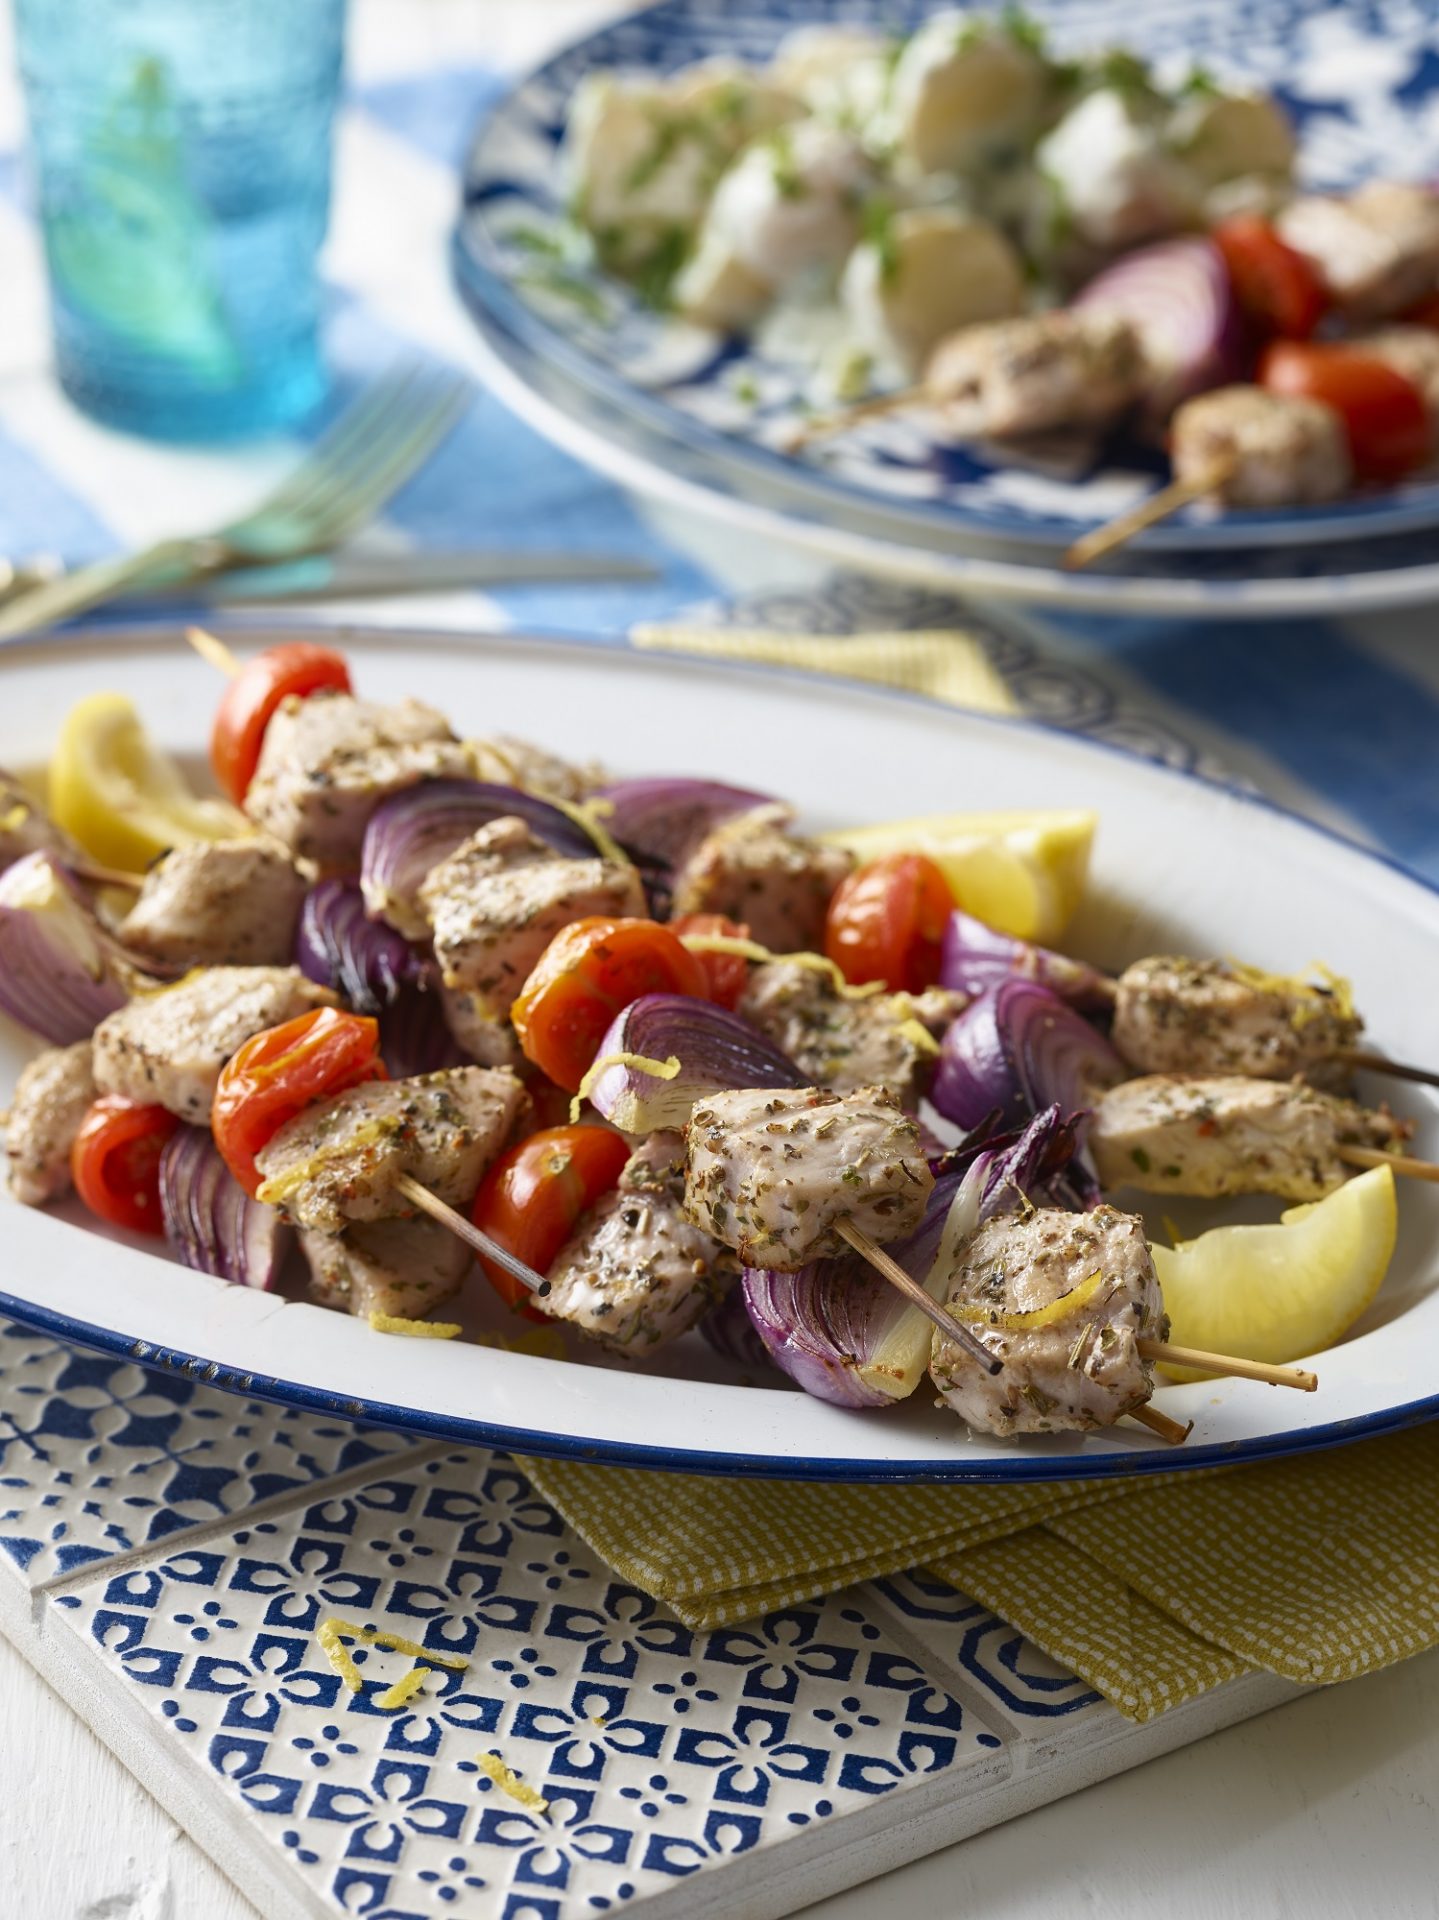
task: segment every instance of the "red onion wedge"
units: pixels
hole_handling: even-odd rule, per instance
[[[676,994],[648,994],[636,1000],[618,1014],[600,1043],[595,1065],[582,1090],[597,1112],[622,1132],[635,1134],[684,1126],[696,1101],[720,1090],[798,1086],[805,1082],[793,1062],[740,1016],[707,1001]]]
[[[791,1273],[748,1269],[741,1281],[746,1309],[773,1362],[808,1392],[831,1403],[852,1408],[884,1407],[915,1392],[928,1364],[934,1330],[928,1317],[892,1290],[856,1255],[817,1262]],[[1064,1173],[1074,1148],[1074,1127],[1052,1106],[1020,1130],[969,1143],[949,1159],[936,1184],[923,1221],[914,1234],[885,1250],[937,1298],[942,1300],[959,1244],[986,1219],[1019,1206],[1033,1195],[1047,1198]]]
[[[1077,1009],[1099,1011],[1113,1006],[1113,984],[1108,976],[1082,962],[997,931],[957,908],[950,916],[943,938],[939,984],[977,997],[1012,977],[1036,981]]]
[[[100,1021],[127,1001],[118,943],[102,927],[81,890],[62,865],[43,851],[24,856],[0,873],[0,1008],[29,1030],[57,1045],[67,1045],[89,1037]]]
[[[1241,316],[1221,254],[1211,241],[1198,237],[1186,237],[1143,247],[1121,257],[1091,280],[1070,303],[1075,311],[1108,311],[1126,317],[1136,330],[1152,373],[1149,410],[1162,420],[1184,399],[1243,376],[1244,342]]]
[[[574,814],[521,788],[456,778],[426,781],[394,794],[380,804],[367,825],[361,855],[361,884],[368,914],[388,921],[409,938],[422,938],[428,931],[416,905],[418,890],[427,874],[482,826],[502,817],[520,817],[540,839],[568,858],[592,858],[604,851],[601,838],[589,832]]]
[[[674,875],[709,833],[725,822],[755,813],[785,824],[793,818],[793,810],[765,793],[687,777],[657,777],[612,783],[595,794],[605,826],[641,872],[652,911],[659,918],[668,918]]]
[[[276,1210],[250,1198],[229,1171],[206,1128],[180,1126],[164,1147],[159,1166],[160,1196],[166,1238],[186,1266],[234,1283],[266,1291],[274,1286],[290,1242],[291,1231]]]
[[[389,926],[367,917],[364,896],[359,884],[341,879],[326,879],[311,888],[303,904],[296,935],[295,962],[307,978],[337,991],[357,1013],[373,1015],[395,1002],[405,987],[421,985],[432,971],[423,956]]]
[[[1004,1123],[1022,1125],[1034,1114],[1054,1104],[1065,1117],[1084,1114],[1098,1094],[1128,1076],[1128,1069],[1102,1034],[1047,987],[1030,980],[1010,979],[980,996],[949,1027],[942,1040],[940,1061],[929,1091],[935,1110],[958,1126],[969,1130],[996,1111]],[[1092,1204],[1100,1197],[1098,1184],[1082,1147],[1074,1159],[1074,1199],[1080,1204]]]

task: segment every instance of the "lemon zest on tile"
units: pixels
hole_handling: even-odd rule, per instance
[[[337,1617],[327,1617],[320,1622],[315,1635],[332,1668],[352,1692],[360,1692],[363,1685],[362,1677],[348,1649],[343,1643],[346,1638],[406,1655],[415,1660],[460,1671],[467,1669],[470,1663],[468,1657],[448,1654],[422,1645],[391,1631],[349,1622]],[[403,1686],[409,1675],[395,1685]]]
[[[367,1316],[368,1325],[374,1330],[386,1334],[429,1339],[453,1339],[463,1331],[460,1323],[434,1322],[387,1314],[373,1310]]]
[[[527,1810],[547,1819],[549,1811],[549,1802],[533,1788],[524,1783],[514,1771],[508,1767],[496,1752],[480,1753],[475,1759],[479,1769],[505,1794]]]
[[[432,1669],[425,1666],[416,1666],[398,1680],[382,1694],[376,1697],[374,1705],[381,1710],[390,1711],[403,1707],[419,1692]]]

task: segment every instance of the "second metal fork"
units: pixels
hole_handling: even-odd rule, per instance
[[[210,532],[161,541],[139,552],[85,566],[14,597],[0,612],[0,640],[32,632],[138,589],[206,577],[236,566],[298,558],[334,547],[368,520],[433,451],[461,417],[471,392],[463,379],[414,364],[383,376],[327,431],[285,480],[246,514]]]

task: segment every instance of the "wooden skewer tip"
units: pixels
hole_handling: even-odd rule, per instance
[[[396,1182],[398,1190],[418,1209],[446,1227],[482,1257],[495,1263],[526,1287],[533,1295],[543,1298],[550,1290],[550,1284],[458,1211],[446,1203],[410,1175],[400,1175]]]
[[[1151,1339],[1140,1339],[1136,1344],[1141,1357],[1152,1362],[1177,1366],[1216,1375],[1246,1378],[1266,1384],[1308,1392],[1317,1391],[1318,1377],[1310,1371],[1201,1350]]]
[[[1193,1430],[1193,1421],[1181,1423],[1162,1413],[1149,1404],[1132,1410],[1129,1417],[1171,1445],[1181,1445]]]
[[[1219,491],[1233,474],[1236,462],[1232,457],[1224,457],[1186,478],[1176,480],[1107,523],[1076,540],[1063,555],[1063,566],[1068,570],[1081,570],[1109,554],[1187,505]]]
[[[1337,1151],[1341,1160],[1354,1167],[1367,1170],[1387,1165],[1398,1176],[1439,1183],[1439,1163],[1430,1162],[1412,1156],[1356,1146],[1341,1146]]]
[[[804,422],[787,435],[781,444],[781,450],[788,453],[798,452],[816,440],[843,432],[869,418],[879,417],[911,405],[921,404],[929,397],[923,387],[910,387],[894,392],[872,396],[849,406]]]
[[[192,625],[185,628],[184,636],[188,644],[209,664],[230,677],[237,675],[241,669],[241,662],[229,647],[217,636],[198,626]]]

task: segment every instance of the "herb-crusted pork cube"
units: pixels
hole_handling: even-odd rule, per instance
[[[745,1266],[791,1270],[845,1247],[837,1225],[846,1220],[879,1242],[900,1237],[919,1226],[933,1183],[916,1124],[883,1088],[865,1087],[843,1095],[814,1089],[733,1091],[709,1095],[695,1107],[686,1129],[686,1210],[703,1231],[735,1250]]]

